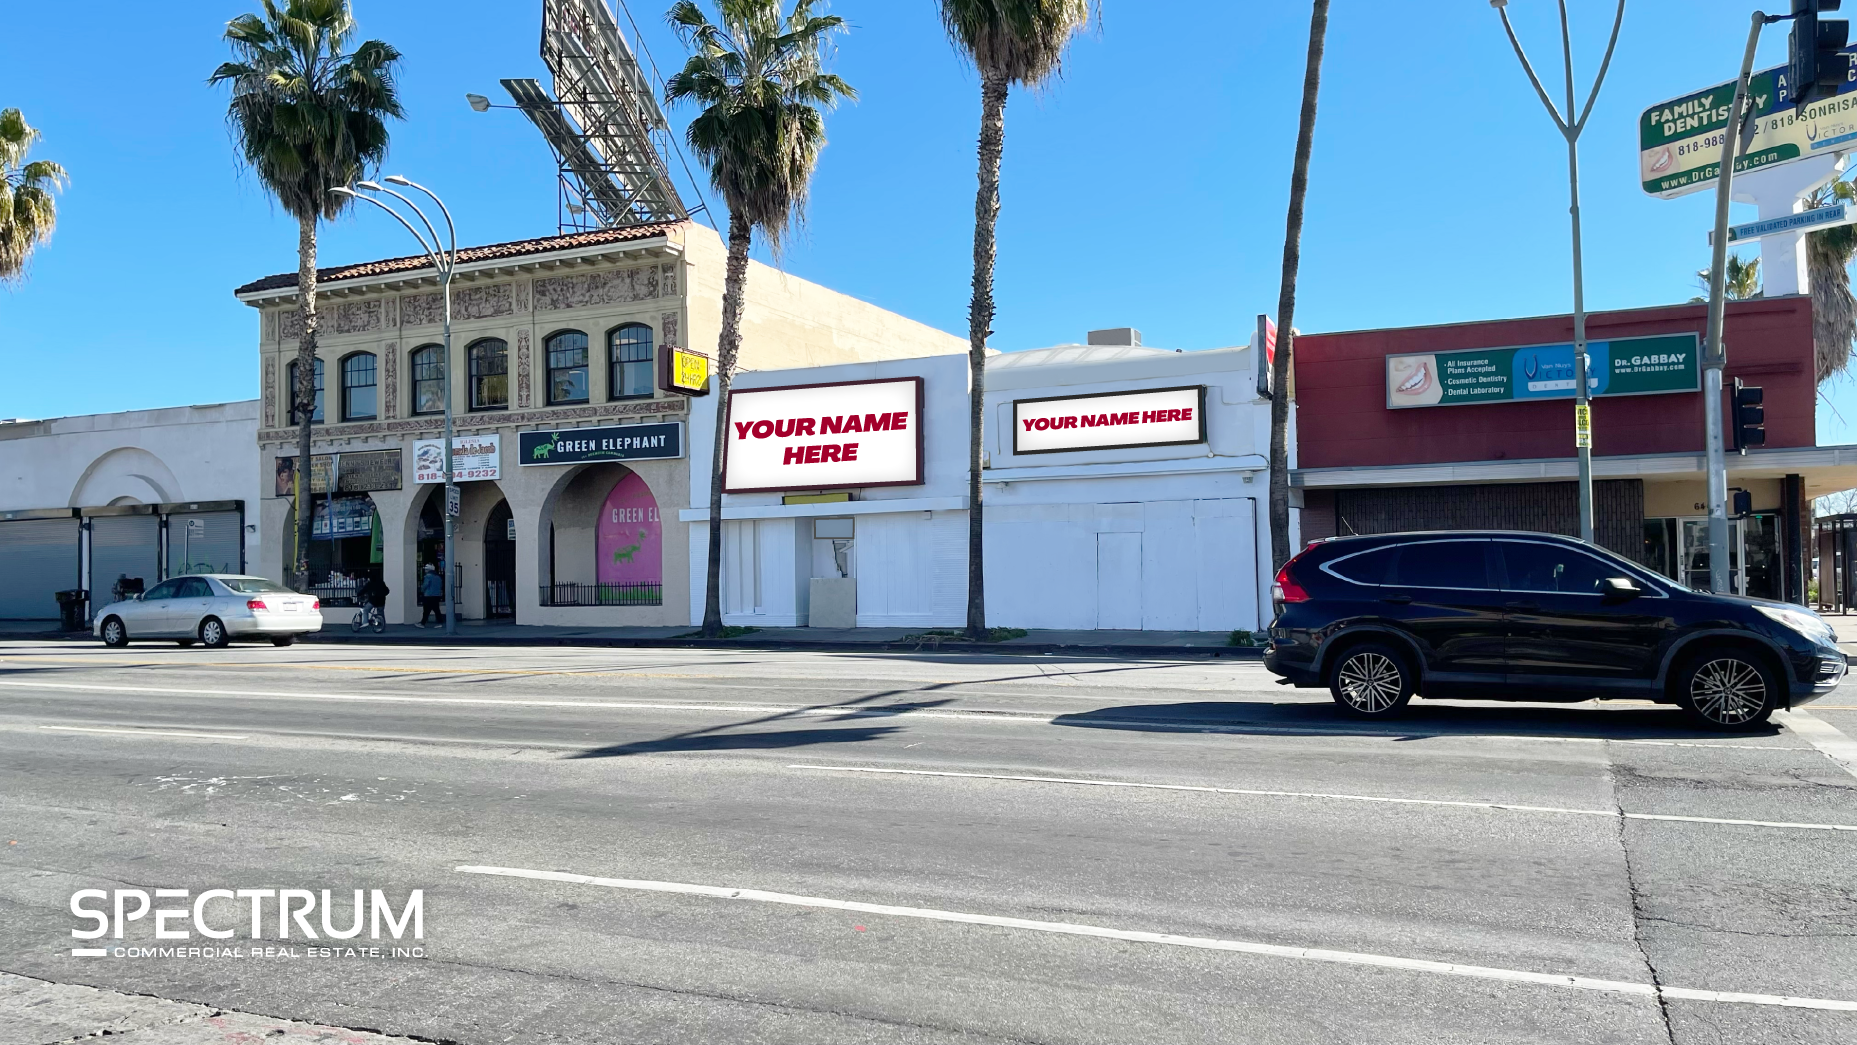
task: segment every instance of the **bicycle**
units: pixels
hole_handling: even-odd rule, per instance
[[[359,633],[370,629],[377,633],[384,631],[384,617],[380,607],[370,603],[365,603],[358,609],[351,622],[351,626],[354,632]]]

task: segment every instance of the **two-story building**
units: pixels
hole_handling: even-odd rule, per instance
[[[265,557],[250,570],[285,577],[297,529],[292,492],[305,479],[313,492],[311,587],[327,601],[341,602],[376,574],[392,588],[388,621],[416,620],[416,590],[423,567],[443,558],[442,419],[448,366],[454,429],[454,468],[461,490],[453,570],[463,618],[506,617],[532,624],[677,625],[688,620],[688,538],[676,507],[691,504],[689,398],[659,388],[658,357],[673,346],[713,353],[719,335],[726,251],[715,231],[692,222],[571,234],[460,249],[452,287],[452,349],[448,360],[442,345],[443,302],[436,272],[426,257],[394,258],[320,270],[313,461],[300,477],[291,402],[300,333],[295,274],[273,275],[238,288],[238,298],[261,312],[259,470],[270,479],[258,517]],[[950,353],[965,347],[962,339],[755,262],[748,277],[739,366],[751,371]]]

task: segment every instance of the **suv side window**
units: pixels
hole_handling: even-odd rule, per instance
[[[1406,586],[1464,589],[1489,589],[1493,587],[1489,579],[1485,554],[1489,541],[1441,540],[1416,542],[1401,546],[1397,569],[1397,583]]]
[[[1622,571],[1571,548],[1543,542],[1498,541],[1497,545],[1502,555],[1507,574],[1506,590],[1549,593],[1602,594],[1602,582],[1609,577],[1620,576]]]
[[[156,601],[177,598],[182,581],[178,580],[163,581],[147,591],[143,597],[144,601]]]
[[[1398,550],[1397,544],[1341,557],[1325,567],[1329,572],[1352,582],[1365,585],[1382,585],[1388,583],[1391,566]]]

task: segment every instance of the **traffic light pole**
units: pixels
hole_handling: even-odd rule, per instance
[[[1724,129],[1724,142],[1718,180],[1706,339],[1702,360],[1706,439],[1706,466],[1711,592],[1730,592],[1730,574],[1723,411],[1723,371],[1727,357],[1723,337],[1725,320],[1725,280],[1728,236],[1727,231],[1735,160],[1757,47],[1763,26],[1787,16],[1773,17],[1757,10],[1752,16],[1752,22],[1730,112],[1730,122]]]

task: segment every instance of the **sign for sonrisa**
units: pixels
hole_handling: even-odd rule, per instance
[[[1049,397],[1014,401],[1014,454],[1025,454],[1202,443],[1206,441],[1205,385],[1068,397]]]
[[[923,381],[919,376],[875,381],[734,390],[729,399],[724,481],[726,491],[739,493],[923,484],[922,435]]]

